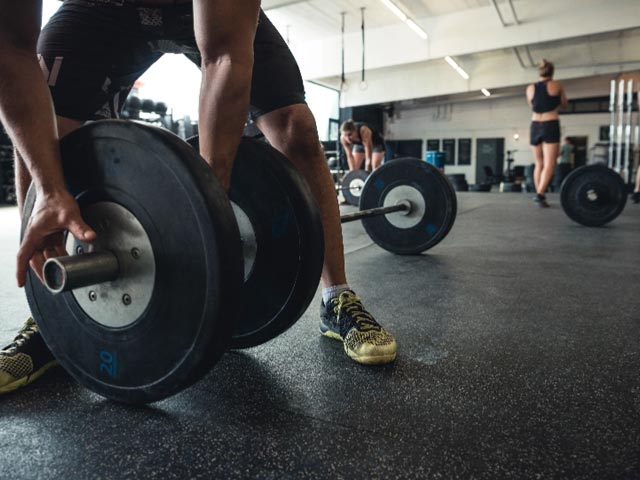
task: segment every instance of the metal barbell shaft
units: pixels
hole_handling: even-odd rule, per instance
[[[53,293],[59,293],[114,280],[120,275],[119,263],[115,254],[110,252],[93,252],[84,254],[52,258],[46,261],[43,268],[44,285]]]
[[[341,216],[341,223],[345,223],[357,220],[368,217],[382,215],[390,213],[403,211],[407,211],[407,212],[411,210],[411,205],[409,201],[405,201],[395,205],[386,207],[381,207],[359,211],[350,214],[346,214]]]

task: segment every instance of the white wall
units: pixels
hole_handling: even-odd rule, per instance
[[[516,150],[514,155],[515,165],[526,165],[533,162],[529,144],[529,131],[531,111],[523,96],[518,97],[498,98],[489,98],[479,101],[452,104],[448,110],[440,106],[440,119],[435,105],[416,109],[396,109],[394,117],[385,121],[386,139],[394,140],[423,139],[425,149],[427,139],[472,138],[471,166],[457,166],[447,165],[445,169],[446,173],[465,173],[469,184],[476,183],[475,169],[476,139],[501,137],[505,138],[505,150]],[[598,141],[600,125],[609,125],[609,113],[599,113],[597,114],[575,114],[561,116],[561,136],[587,136],[589,149]],[[519,134],[519,140],[514,140],[515,133]]]

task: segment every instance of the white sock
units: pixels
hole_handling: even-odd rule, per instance
[[[348,284],[338,284],[340,285],[335,285],[325,288],[323,288],[322,293],[323,300],[326,305],[329,301],[329,300],[338,296],[343,292],[347,290],[351,290]]]

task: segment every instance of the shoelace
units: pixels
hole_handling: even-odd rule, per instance
[[[352,315],[361,331],[378,330],[381,328],[368,312],[365,311],[358,297],[352,293],[347,291],[340,294],[337,300],[337,306],[334,308],[334,312],[339,315],[340,311],[344,309],[348,314]]]
[[[27,322],[19,332],[15,339],[0,352],[0,354],[13,354],[22,346],[28,341],[31,336],[37,333],[37,326],[33,323]]]

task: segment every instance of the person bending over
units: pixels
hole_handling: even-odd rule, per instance
[[[575,160],[574,147],[573,142],[570,137],[565,137],[562,146],[560,147],[559,154],[557,162],[559,164],[566,164],[571,165],[572,170],[575,166]]]
[[[346,280],[340,218],[333,182],[318,137],[314,118],[305,102],[303,84],[297,64],[282,37],[259,8],[259,0],[207,0],[66,0],[41,33],[35,55],[42,0],[0,0],[3,15],[0,21],[0,48],[4,53],[0,62],[0,111],[16,147],[16,187],[20,212],[31,179],[38,190],[38,198],[18,254],[17,278],[19,286],[24,286],[28,265],[39,273],[45,259],[65,253],[61,241],[65,229],[83,240],[93,240],[96,234],[82,221],[76,201],[64,190],[58,147],[58,137],[69,133],[88,120],[116,117],[136,79],[166,52],[181,52],[202,69],[199,110],[200,150],[225,189],[229,188],[232,167],[247,111],[272,145],[288,157],[306,179],[319,205],[325,232],[325,261],[322,271],[321,334],[342,341],[347,356],[363,364],[391,363],[396,357],[396,341],[364,307]],[[0,352],[0,392],[13,390],[30,382],[56,362],[44,345],[33,320],[29,319],[12,344]],[[57,116],[57,128],[53,115],[51,96]]]
[[[361,168],[364,160],[364,166],[366,171],[370,171],[374,170],[380,166],[385,154],[385,143],[381,134],[368,124],[346,120],[341,126],[341,142],[344,148],[349,166],[349,170],[356,170]]]
[[[529,85],[526,90],[526,98],[533,111],[530,132],[530,142],[535,162],[534,175],[534,181],[537,194],[534,201],[541,207],[548,207],[545,194],[554,172],[559,150],[560,134],[559,109],[567,106],[567,97],[561,82],[553,80],[554,70],[554,65],[546,60],[542,60],[538,66],[539,78],[537,82]]]

